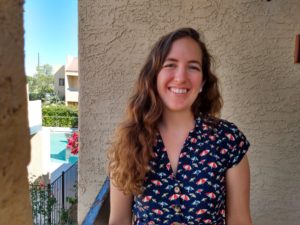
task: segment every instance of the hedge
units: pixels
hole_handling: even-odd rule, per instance
[[[43,105],[42,108],[42,117],[43,117],[42,121],[42,125],[48,127],[70,127],[77,128],[78,126],[78,109],[74,107],[62,105]]]

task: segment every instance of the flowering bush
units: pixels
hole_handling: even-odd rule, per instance
[[[41,179],[37,179],[34,181],[29,181],[30,186],[30,196],[31,198],[33,225],[77,225],[77,201],[78,197],[77,192],[77,182],[73,186],[75,192],[74,196],[66,196],[66,201],[69,205],[68,209],[62,206],[65,202],[61,196],[63,191],[65,194],[65,192],[60,185],[58,186],[59,183],[64,183],[65,179],[61,177],[59,182],[55,181],[56,182],[51,184]]]
[[[34,223],[32,224],[40,224],[42,219],[44,224],[49,224],[49,221],[51,221],[51,213],[52,213],[54,209],[54,205],[55,205],[57,201],[52,192],[50,184],[45,184],[44,181],[39,181],[37,180],[32,183],[30,181],[30,193],[32,209],[33,219],[34,217]],[[37,223],[39,219],[40,223]]]
[[[79,150],[79,134],[78,132],[74,132],[71,137],[68,138],[68,142],[67,147],[68,148],[70,149],[72,154],[75,155],[77,155]]]

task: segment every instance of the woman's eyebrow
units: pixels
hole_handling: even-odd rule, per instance
[[[199,65],[200,66],[202,66],[200,62],[197,60],[191,60],[187,62],[191,63],[195,63]],[[169,61],[178,62],[178,60],[174,58],[168,58],[165,60],[166,62]]]
[[[168,58],[164,61],[171,61],[178,62],[178,60],[173,58]]]

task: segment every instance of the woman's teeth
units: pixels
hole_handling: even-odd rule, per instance
[[[187,93],[188,90],[186,89],[174,88],[170,88],[170,91],[177,94],[182,94]]]

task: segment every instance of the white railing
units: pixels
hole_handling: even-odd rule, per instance
[[[65,95],[65,99],[68,103],[68,101],[73,102],[78,102],[78,99],[79,93],[77,89],[69,88],[67,88]]]

